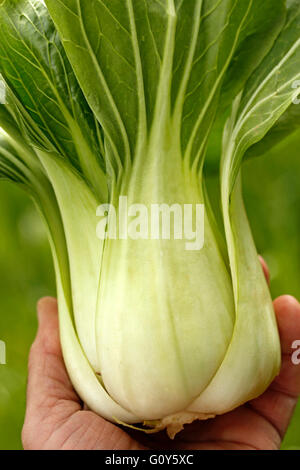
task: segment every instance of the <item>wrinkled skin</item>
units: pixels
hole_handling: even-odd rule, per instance
[[[56,300],[51,298],[42,299],[38,305],[39,329],[30,354],[26,417],[22,434],[24,449],[78,450],[90,449],[99,450],[109,449],[113,450],[170,449],[191,450],[208,449],[246,450],[250,449],[269,450],[278,449],[288,426],[300,393],[300,366],[293,365],[291,359],[293,341],[300,338],[300,305],[297,300],[289,296],[283,296],[275,300],[274,304],[280,332],[282,351],[282,366],[280,374],[262,396],[229,413],[204,422],[194,422],[177,435],[174,441],[170,441],[164,432],[152,436],[122,428],[104,420],[93,412],[85,410],[70,382],[63,361],[58,332],[58,317]],[[264,272],[268,278],[267,268],[262,260]]]

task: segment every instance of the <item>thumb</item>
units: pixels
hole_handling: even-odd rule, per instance
[[[74,390],[68,376],[64,363],[62,355],[59,337],[58,312],[56,299],[50,298],[44,298],[38,302],[38,317],[39,323],[37,335],[30,352],[29,359],[26,420],[32,417],[40,420],[49,413],[50,410],[58,405],[62,400],[65,401],[65,406],[60,409],[66,416],[80,409],[80,404],[79,399]]]
[[[41,352],[42,351],[45,353],[60,356],[62,355],[59,337],[58,312],[57,302],[56,299],[49,297],[44,298],[40,299],[37,305],[38,327],[37,335],[33,344],[31,350],[30,359],[32,355],[35,356],[35,349],[37,349]]]

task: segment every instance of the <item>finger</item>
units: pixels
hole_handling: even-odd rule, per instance
[[[264,274],[268,284],[270,283],[270,274],[269,269],[267,264],[262,256],[259,256],[259,259],[261,263],[263,270]]]
[[[297,403],[297,398],[288,395],[270,388],[262,395],[256,399],[251,401],[250,404],[251,408],[256,411],[259,415],[263,417],[270,423],[271,423],[276,430],[281,440],[282,440],[286,432]]]
[[[274,303],[275,310],[277,317],[283,353],[282,364],[280,374],[274,381],[268,390],[261,396],[251,402],[252,408],[269,420],[277,430],[280,436],[283,437],[287,429],[300,393],[300,366],[293,363],[291,355],[294,351],[291,346],[295,339],[300,339],[300,305],[297,300],[289,296],[284,296],[277,299]]]
[[[252,448],[264,450],[271,449],[273,450],[278,448],[281,440],[276,429],[265,417],[254,412],[250,407],[243,406],[230,412],[205,421],[195,422],[188,426],[179,436],[186,444],[185,449],[193,448],[201,449],[200,442],[209,442],[228,446],[231,450],[234,444],[244,449],[248,449]]]
[[[61,348],[59,339],[58,318],[58,310],[57,303],[56,299],[50,297],[46,297],[39,300],[37,305],[38,327],[37,335],[33,344],[33,349],[37,348],[41,349],[46,349],[50,353],[59,356],[61,355]]]
[[[293,342],[296,340],[300,340],[300,305],[298,301],[293,297],[285,295],[278,298],[274,301],[274,306],[276,314],[281,342],[281,346],[283,354],[291,354],[295,351],[292,348]]]
[[[300,394],[300,364],[293,363],[291,355],[283,355],[282,362],[280,374],[275,379],[271,387],[274,390],[281,392],[290,396],[297,399]]]
[[[300,394],[300,365],[295,362],[293,357],[295,350],[293,347],[295,341],[300,341],[300,304],[294,297],[288,296],[282,296],[275,300],[274,305],[275,308],[280,336],[283,355],[281,369],[279,376],[274,381],[272,385],[272,389],[281,392],[294,398],[297,398]]]
[[[44,298],[38,304],[38,314],[39,324],[37,336],[32,346],[29,359],[29,367],[27,397],[27,408],[26,419],[33,417],[38,420],[43,420],[55,407],[59,414],[62,419],[66,417],[81,408],[79,399],[74,391],[66,371],[63,360],[59,338],[58,318],[57,303],[55,299],[49,298]]]

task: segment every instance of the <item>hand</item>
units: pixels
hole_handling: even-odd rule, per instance
[[[289,423],[300,392],[300,366],[293,365],[291,359],[291,345],[295,339],[300,339],[300,305],[297,300],[289,296],[284,296],[275,300],[274,304],[280,332],[282,352],[282,366],[280,374],[263,395],[231,412],[207,421],[198,421],[186,426],[184,430],[176,436],[174,442],[168,439],[165,432],[149,435],[122,428],[107,421],[90,411],[84,410],[81,402],[70,382],[63,361],[58,332],[57,300],[50,298],[42,299],[38,305],[39,329],[30,354],[26,417],[22,435],[24,449],[82,449],[115,450],[170,449],[174,450],[223,449],[245,450],[250,449],[266,450],[279,448]],[[266,275],[268,269],[263,265]]]

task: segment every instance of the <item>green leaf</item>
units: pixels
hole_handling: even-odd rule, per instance
[[[11,145],[7,136],[0,130],[0,179],[7,179],[19,184],[26,186],[30,186],[30,182],[27,176],[28,172],[28,169],[19,158]]]
[[[209,132],[213,123],[221,85],[231,61],[240,51],[241,44],[245,42],[248,35],[264,31],[267,48],[274,37],[283,15],[283,2],[266,1],[263,10],[257,0],[215,0],[211,1],[169,0],[126,0],[122,2],[115,0],[91,0],[87,2],[74,0],[46,0],[47,5],[60,33],[61,38],[81,86],[104,131],[109,166],[116,177],[123,168],[129,166],[139,153],[145,154],[144,146],[148,140],[161,141],[161,134],[168,132],[174,137],[178,136],[183,158],[197,167],[203,156]],[[269,22],[263,27],[263,15],[271,13]],[[258,63],[261,53],[251,60],[252,67]]]
[[[245,158],[249,158],[256,157],[263,155],[294,133],[298,132],[300,128],[300,105],[295,101],[279,119],[276,123],[268,132],[264,138],[256,144],[249,148],[245,155]]]
[[[33,143],[44,150],[56,152],[71,163],[78,171],[82,172],[104,199],[106,190],[103,172],[104,165],[101,153],[101,146],[99,129],[79,87],[58,36],[57,32],[44,4],[38,0],[8,0],[0,3],[0,71],[8,86],[8,94],[7,98],[15,114],[15,118]]]
[[[233,187],[240,168],[241,163],[246,151],[264,137],[284,113],[288,110],[300,92],[294,85],[300,78],[300,0],[290,0],[288,12],[284,28],[279,36],[270,52],[250,78],[240,97],[238,98],[228,126],[231,130],[227,135],[229,141],[224,143],[227,148],[225,152],[226,156],[223,162],[224,171],[229,179],[229,186],[227,190],[231,191]]]
[[[232,101],[243,88],[246,81],[258,66],[272,47],[278,35],[281,31],[285,23],[286,17],[286,0],[280,0],[274,2],[274,0],[266,0],[262,2],[253,2],[251,13],[247,28],[245,28],[243,38],[234,56],[226,75],[222,89],[222,93],[220,106],[223,110],[228,104],[231,105]]]

